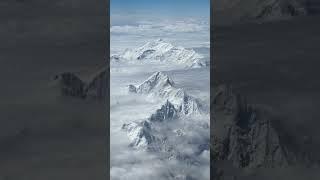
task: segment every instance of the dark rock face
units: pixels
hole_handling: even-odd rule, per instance
[[[215,18],[216,24],[227,24],[249,22],[251,21],[256,22],[260,22],[274,20],[287,19],[292,17],[308,15],[309,14],[308,9],[303,1],[306,0],[247,0],[243,1],[233,0],[225,0],[221,1],[215,1],[213,5],[213,11]]]
[[[151,126],[149,122],[148,121],[144,121],[136,123],[136,122],[125,124],[122,127],[123,130],[127,131],[129,139],[133,142],[129,146],[141,148],[146,150],[149,149],[149,150],[152,149],[151,143],[152,145],[153,141],[154,143],[156,138],[152,135],[151,131]]]
[[[98,72],[94,77],[87,85],[85,90],[86,92],[86,96],[91,97],[98,99],[105,99],[103,98],[107,97],[107,86],[108,88],[107,81],[107,71],[105,70],[101,70],[103,71]]]
[[[155,52],[155,50],[147,50],[145,51],[144,51],[142,55],[141,55],[136,59],[141,60],[145,58],[149,55]]]
[[[129,85],[128,88],[130,93],[137,93],[136,87],[133,85]]]
[[[295,0],[275,0],[267,3],[262,3],[260,13],[259,11],[255,18],[264,18],[273,17],[290,16],[288,17],[304,15],[307,13],[305,7],[297,1]]]
[[[171,120],[177,117],[177,111],[174,106],[175,105],[171,104],[167,99],[167,102],[159,109],[153,114],[151,115],[150,120],[151,121],[156,121],[163,122],[161,121]]]
[[[133,85],[129,85],[129,90],[130,92],[134,92],[144,94],[150,93],[154,91],[164,91],[162,90],[166,87],[173,87],[174,83],[170,77],[164,73],[162,72],[157,72],[153,74],[149,77],[149,78],[137,87],[136,87]]]
[[[105,97],[107,97],[107,84],[108,82],[107,77],[107,73],[106,69],[104,69],[93,75],[93,79],[92,77],[89,82],[87,82],[79,78],[76,74],[69,72],[64,73],[55,76],[54,80],[59,82],[59,86],[61,90],[61,94],[64,96],[68,96],[82,98],[84,99],[87,98],[99,99],[104,100]]]
[[[185,115],[197,114],[201,114],[203,109],[203,105],[201,105],[200,101],[194,97],[188,94],[184,89],[180,88],[176,88],[175,85],[174,81],[166,74],[162,72],[157,72],[153,74],[146,80],[141,84],[137,86],[131,85],[128,86],[128,89],[129,93],[147,94],[167,99],[174,107],[176,112],[177,111]]]
[[[234,94],[231,87],[227,86],[221,86],[217,88],[217,92],[215,95],[213,104],[214,108],[214,117],[212,144],[212,157],[213,161],[223,161],[225,160],[231,162],[234,167],[241,168],[275,167],[284,166],[289,164],[290,154],[284,145],[281,143],[280,138],[277,132],[273,127],[272,123],[265,111],[247,104],[244,98]]]
[[[55,76],[55,78],[54,79],[59,81],[61,89],[61,94],[66,96],[70,96],[83,98],[86,96],[85,91],[85,83],[79,78],[74,74],[72,73],[66,72],[68,73],[63,73],[60,75]]]

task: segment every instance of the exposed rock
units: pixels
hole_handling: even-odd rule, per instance
[[[157,93],[159,93],[159,95],[163,95],[165,94],[165,90],[173,88],[174,83],[169,76],[161,72],[157,72],[152,75],[135,89],[137,93],[147,94],[152,92]],[[129,86],[133,89],[134,86],[133,85]]]
[[[74,74],[72,73],[67,72],[59,75],[56,75],[54,79],[55,81],[59,81],[59,83],[61,90],[61,94],[67,96],[71,96],[76,97],[85,98],[86,95],[85,90],[85,86],[86,86],[84,82]]]
[[[199,101],[195,98],[191,96],[187,93],[181,88],[176,88],[172,79],[167,75],[162,72],[157,72],[153,74],[148,78],[148,79],[141,84],[137,86],[131,85],[129,85],[128,90],[131,93],[136,93],[148,95],[153,97],[154,98],[161,98],[167,100],[168,100],[174,105],[175,109],[184,114],[184,115],[197,114],[201,113],[201,107],[202,107]]]
[[[187,49],[179,46],[175,46],[167,42],[162,39],[158,39],[153,41],[145,43],[144,45],[134,49],[127,49],[122,53],[118,55],[112,55],[110,58],[112,63],[123,62],[129,62],[131,63],[144,61],[148,62],[149,61],[157,61],[162,63],[175,64],[179,64],[189,68],[198,68],[203,67],[208,65],[209,61],[204,58],[203,56],[196,52],[192,49]]]
[[[85,90],[87,98],[88,97],[92,97],[96,99],[101,99],[103,100],[108,96],[107,91],[108,86],[107,73],[107,69],[103,69],[94,74],[93,77],[90,82],[86,85]]]
[[[167,101],[160,109],[156,110],[156,112],[150,116],[150,121],[157,121],[161,122],[163,121],[172,120],[176,118],[177,118],[178,115],[176,114],[178,113],[173,104],[171,104],[167,99]]]
[[[189,95],[185,92],[183,92],[182,100],[183,98],[183,100],[179,109],[179,111],[183,113],[185,115],[193,114],[197,114],[201,113],[201,105],[198,101],[198,100],[193,97]]]
[[[221,1],[215,1],[213,5],[214,10],[213,11],[215,18],[216,24],[228,24],[245,22],[252,21],[262,22],[265,21],[286,19],[298,16],[303,16],[308,14],[308,10],[303,1],[305,0],[244,0],[246,1],[238,0],[225,0]]]
[[[219,86],[214,98],[214,124],[212,124],[213,129],[212,148],[212,161],[226,160],[231,162],[235,167],[242,168],[272,167],[285,166],[289,164],[292,157],[289,158],[290,153],[286,147],[280,140],[280,136],[273,126],[270,118],[266,112],[247,103],[245,99],[233,93],[231,86]]]
[[[129,138],[131,142],[130,146],[145,150],[149,149],[149,145],[153,143],[155,141],[155,137],[152,135],[151,131],[151,127],[149,122],[147,121],[144,121],[140,122],[135,122],[127,124],[122,125],[122,129],[127,131],[128,138]]]
[[[267,19],[270,18],[289,17],[297,16],[301,15],[305,15],[307,13],[305,7],[302,6],[298,1],[294,0],[271,0],[265,1],[267,0],[263,1],[262,1],[258,4],[260,7],[256,13],[258,13],[254,16],[257,18]]]
[[[111,55],[110,57],[110,61],[111,63],[116,62],[120,62],[121,61],[121,57],[118,55]]]
[[[128,88],[130,93],[137,93],[137,90],[135,86],[133,85],[129,85]]]
[[[89,80],[84,80],[80,78],[80,76],[75,73],[69,72],[62,73],[54,77],[54,80],[57,81],[61,90],[61,94],[64,96],[69,96],[81,98],[85,99],[86,98],[91,98],[104,100],[105,97],[107,97],[107,90],[108,84],[107,73],[107,69],[105,68],[90,76]]]

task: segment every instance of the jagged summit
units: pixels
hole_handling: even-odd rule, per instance
[[[217,87],[212,106],[214,115],[212,116],[214,120],[212,125],[213,129],[212,140],[212,160],[216,162],[219,161],[226,161],[231,162],[234,167],[241,168],[277,167],[285,167],[294,164],[298,161],[304,161],[308,163],[309,159],[308,154],[294,150],[293,150],[290,144],[295,140],[290,139],[289,143],[286,139],[291,136],[283,133],[274,123],[272,113],[260,106],[248,104],[245,98],[234,92],[233,91],[231,86],[222,85]]]
[[[88,75],[84,77],[79,74],[80,73],[72,72],[65,72],[55,75],[53,79],[55,83],[56,84],[57,84],[60,91],[61,95],[75,97],[84,99],[87,98],[93,98],[97,100],[104,100],[104,99],[107,95],[107,70],[104,66],[103,68],[96,72],[92,74]]]
[[[153,74],[148,78],[148,79],[138,86],[130,85],[128,87],[129,92],[132,93],[144,94],[150,96],[164,99],[170,101],[178,111],[186,115],[195,114],[200,113],[201,106],[197,99],[189,95],[184,89],[180,88],[176,88],[175,85],[174,81],[167,75],[162,72],[157,72]]]
[[[177,113],[179,112],[175,109],[174,105],[167,100],[165,104],[161,106],[161,108],[157,110],[156,111],[155,113],[151,115],[150,120],[151,121],[156,121],[160,122],[168,120],[173,120],[178,117]]]
[[[217,24],[221,24],[238,23],[251,21],[258,22],[271,21],[277,20],[286,19],[298,16],[303,16],[309,14],[308,9],[305,4],[305,0],[248,0],[244,1],[234,0],[225,0],[223,1],[219,1],[215,2],[214,10]]]
[[[157,72],[153,74],[146,80],[136,88],[135,86],[131,85],[129,85],[129,91],[132,92],[146,94],[156,90],[161,90],[165,88],[169,88],[173,86],[174,84],[173,80],[167,75],[162,72]]]
[[[257,10],[255,17],[257,18],[268,19],[272,19],[282,17],[289,17],[303,15],[307,14],[305,7],[300,3],[296,0],[263,0],[265,1],[261,1],[258,3],[259,7]]]
[[[134,122],[126,124],[125,123],[122,127],[123,130],[127,131],[128,138],[129,138],[131,142],[130,146],[140,148],[138,149],[143,149],[145,150],[149,148],[149,145],[155,141],[155,137],[152,135],[151,131],[151,127],[149,122],[147,121],[144,121],[140,122]]]
[[[208,142],[209,134],[209,121],[208,114],[203,114],[201,103],[194,97],[189,95],[183,88],[178,88],[172,78],[164,72],[159,71],[152,74],[144,81],[138,85],[129,85],[129,96],[133,94],[140,94],[140,98],[144,98],[148,100],[148,97],[151,97],[153,102],[156,98],[156,104],[160,104],[158,108],[146,117],[142,119],[124,124],[121,129],[126,133],[128,138],[130,147],[140,151],[145,151],[159,154],[162,160],[178,160],[188,164],[195,162],[202,164],[202,158],[203,153],[209,150]],[[189,133],[191,129],[195,129],[196,133]],[[192,149],[192,152],[188,151],[184,151],[184,149]],[[138,109],[138,111],[143,111],[143,109]],[[209,159],[209,155],[205,158]]]
[[[148,42],[141,46],[137,48],[133,49],[126,49],[122,54],[118,55],[112,55],[110,58],[112,62],[128,61],[133,62],[137,61],[138,62],[148,62],[150,61],[167,63],[174,64],[181,64],[187,67],[196,68],[206,66],[208,63],[205,61],[203,56],[197,53],[192,49],[186,49],[182,47],[178,46],[174,46],[174,45],[160,38],[153,41]]]

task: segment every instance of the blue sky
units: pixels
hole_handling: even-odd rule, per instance
[[[210,0],[111,0],[111,14],[110,18],[111,28],[111,42],[112,46],[111,50],[115,53],[124,51],[127,48],[134,48],[155,39],[161,38],[176,45],[188,48],[197,47],[208,47],[210,44],[209,17],[210,19]]]
[[[114,14],[134,14],[156,16],[167,16],[180,17],[191,16],[204,17],[208,17],[210,12],[210,0],[111,0],[111,16]]]

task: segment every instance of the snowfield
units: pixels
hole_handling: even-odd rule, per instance
[[[172,44],[161,39],[158,39],[147,43],[137,48],[131,49],[127,49],[120,54],[113,54],[110,59],[112,64],[118,63],[137,64],[154,63],[164,65],[168,65],[172,67],[172,65],[179,66],[186,68],[197,68],[204,67],[209,65],[209,58],[205,58],[205,56],[200,54],[196,52],[192,49],[187,49],[183,47],[179,46],[175,46]]]
[[[210,129],[209,102],[210,93],[209,80],[209,64],[207,51],[198,51],[177,46],[158,38],[134,49],[128,49],[119,54],[111,55],[111,77],[110,81],[111,101],[110,108],[111,126],[111,179],[116,180],[129,179],[146,180],[155,179],[159,180],[163,179],[191,179],[204,180],[210,178],[210,155],[209,151]]]

